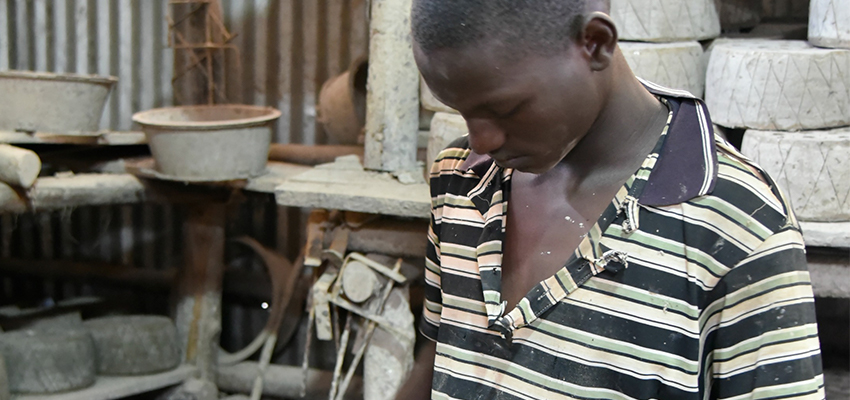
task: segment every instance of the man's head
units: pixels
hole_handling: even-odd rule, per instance
[[[458,49],[473,45],[485,40],[502,44],[506,47],[525,53],[530,52],[547,55],[566,48],[570,40],[578,38],[584,21],[585,7],[585,0],[416,0],[413,6],[412,15],[412,25],[414,39],[420,48],[426,52],[446,48]]]
[[[415,58],[426,82],[438,99],[461,112],[467,121],[471,146],[476,153],[489,154],[503,166],[540,173],[550,169],[566,155],[590,129],[607,99],[617,38],[616,29],[607,14],[607,0],[414,0],[412,19]]]

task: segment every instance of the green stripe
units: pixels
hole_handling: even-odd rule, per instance
[[[473,202],[469,199],[465,197],[459,196],[451,196],[447,195],[445,196],[441,196],[443,201],[439,204],[444,205],[442,204],[453,206],[468,208],[474,208],[475,206]]]
[[[441,314],[443,306],[439,303],[431,301],[425,299],[424,304],[425,308],[429,311],[436,314]],[[444,304],[445,302],[445,297],[443,300]]]
[[[446,158],[456,158],[465,159],[471,151],[470,149],[458,148],[446,148],[439,153],[435,162],[439,162]],[[459,162],[463,163],[463,160],[459,160]]]
[[[444,305],[476,313],[481,313],[486,314],[485,303],[479,301],[451,296],[443,296],[443,303]]]
[[[743,300],[747,299],[751,301],[755,298],[768,295],[773,291],[782,286],[798,284],[810,284],[809,279],[800,279],[809,275],[805,272],[793,271],[787,273],[764,279],[754,284],[745,287],[727,295],[723,298],[716,301],[704,309],[700,324],[701,330],[703,330],[707,319],[723,309],[735,307]],[[778,299],[771,299],[772,303]]]
[[[705,207],[726,218],[733,221],[744,229],[752,231],[757,237],[763,241],[767,239],[773,232],[764,227],[757,219],[753,218],[748,214],[724,201],[714,196],[702,196],[689,201],[693,204],[696,204]]]
[[[502,248],[501,242],[497,241],[491,241],[480,244],[477,248],[476,253],[479,254],[488,253],[501,252]]]
[[[716,276],[722,276],[730,269],[718,261],[696,248],[684,246],[682,243],[665,241],[639,230],[627,235],[620,226],[612,224],[608,229],[605,234],[611,239],[617,238],[622,239],[627,239],[631,242],[638,242],[637,245],[651,246],[666,252],[665,256],[670,255],[677,256],[681,258],[698,264],[711,272]],[[646,252],[653,252],[658,250],[646,248]]]
[[[812,381],[797,382],[796,384],[791,384],[780,387],[763,387],[757,388],[749,395],[745,395],[738,398],[755,400],[764,399],[771,399],[789,397],[792,395],[809,392],[817,392],[823,385],[823,375],[820,375]]]
[[[670,367],[678,368],[690,374],[697,374],[699,369],[699,365],[697,361],[687,360],[677,357],[672,353],[656,353],[647,351],[629,343],[615,341],[605,337],[590,335],[580,331],[576,330],[567,329],[561,325],[554,323],[542,323],[537,325],[537,329],[563,339],[573,341],[589,347],[600,349],[607,352],[618,353],[623,356],[635,358]],[[621,365],[624,369],[627,365]]]
[[[617,286],[607,280],[595,279],[590,279],[584,286],[584,287],[619,296],[635,302],[677,312],[685,315],[696,321],[698,320],[700,313],[699,309],[677,299],[663,298],[656,294],[638,290],[631,286]]]
[[[501,299],[501,296],[499,292],[491,290],[484,290],[483,293],[484,300],[485,302],[494,303],[500,303]]]
[[[757,337],[757,340],[752,340],[732,349],[718,349],[714,350],[714,359],[718,361],[729,360],[734,358],[744,353],[750,352],[759,348],[796,339],[803,340],[811,336],[816,336],[818,332],[816,325],[808,325],[801,327],[797,327],[771,331]]]
[[[490,368],[506,374],[509,374],[544,388],[550,388],[565,392],[572,396],[591,398],[602,398],[614,400],[631,400],[630,398],[622,394],[606,390],[596,390],[586,387],[575,387],[569,386],[565,383],[558,386],[559,381],[555,379],[517,367],[516,365],[504,360],[495,358],[486,358],[467,353],[450,346],[441,346],[438,357],[444,354],[460,362],[483,364]]]
[[[458,244],[450,243],[443,243],[441,247],[441,256],[451,255],[465,258],[476,259],[477,255],[475,248],[465,247]]]

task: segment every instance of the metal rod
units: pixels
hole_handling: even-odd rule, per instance
[[[340,376],[342,370],[345,352],[348,344],[349,337],[351,330],[351,322],[352,316],[350,312],[346,318],[346,323],[340,339],[340,345],[337,352],[337,356],[330,390],[328,398],[330,400],[335,400]]]

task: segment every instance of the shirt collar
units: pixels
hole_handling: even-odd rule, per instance
[[[713,127],[705,103],[686,91],[669,89],[650,82],[641,80],[645,87],[654,95],[667,97],[673,109],[674,115],[669,127],[667,141],[661,151],[656,167],[639,199],[640,204],[652,206],[664,206],[680,203],[713,192],[717,176],[717,158]]]
[[[666,141],[653,172],[638,200],[640,204],[651,206],[664,206],[680,203],[710,193],[714,188],[717,176],[717,159],[713,128],[704,102],[686,91],[670,89],[638,78],[641,82],[653,95],[666,97],[673,110],[673,118],[670,124]],[[470,150],[469,155],[459,168],[483,178],[487,174],[495,162],[489,155],[481,155]],[[482,182],[485,186],[490,182]]]

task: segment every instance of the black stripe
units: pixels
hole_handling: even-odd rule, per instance
[[[807,271],[805,255],[801,248],[788,248],[771,254],[762,256],[752,261],[744,263],[730,270],[712,291],[706,300],[706,305],[711,303],[730,293],[737,291],[765,279],[771,278],[779,274],[796,271]]]
[[[435,371],[433,377],[432,384],[433,390],[457,399],[478,399],[483,400],[488,399],[509,400],[525,400],[523,399],[501,391],[466,380],[457,378],[441,372]]]
[[[623,318],[616,315],[597,311],[568,303],[560,303],[556,306],[551,308],[545,315],[547,321],[591,334],[606,337],[616,341],[631,343],[641,347],[678,355],[689,360],[697,360],[700,352],[699,343],[697,339],[687,337],[678,332]],[[540,331],[533,326],[528,328]]]
[[[763,225],[769,230],[776,231],[782,228],[785,224],[787,220],[786,216],[778,212],[755,195],[751,190],[732,181],[719,177],[714,190],[711,195],[725,200],[733,205],[744,213],[749,215]],[[767,195],[766,191],[761,194]],[[782,203],[777,200],[778,205]]]
[[[483,302],[483,288],[480,280],[469,278],[465,276],[448,273],[443,272],[441,276],[442,289],[445,294]]]
[[[613,390],[638,399],[654,398],[669,399],[684,399],[694,395],[668,386],[652,377],[636,378],[605,367],[591,366],[556,356],[524,345],[519,340],[509,344],[499,337],[475,332],[463,331],[443,334],[443,331],[454,331],[455,327],[445,325],[441,328],[440,342],[467,351],[472,351],[507,360],[540,374],[572,384],[592,388],[599,388]],[[486,369],[499,370],[491,365],[482,362],[470,364]],[[504,374],[522,378],[504,371],[499,371]],[[459,398],[479,398],[467,395]],[[567,395],[572,395],[572,393],[557,391]],[[581,353],[572,355],[581,358]],[[629,366],[615,365],[627,369]],[[656,397],[665,392],[666,396]]]
[[[803,303],[774,308],[743,319],[731,325],[715,330],[706,336],[706,341],[712,345],[707,348],[728,348],[744,340],[748,340],[765,332],[792,328],[803,325],[816,323],[814,307],[812,303]]]
[[[755,388],[786,384],[798,381],[801,376],[816,376],[822,373],[821,362],[821,356],[817,355],[809,358],[769,364],[757,367],[752,371],[740,374],[727,378],[715,380],[712,390],[713,398],[724,398],[747,394]]]

